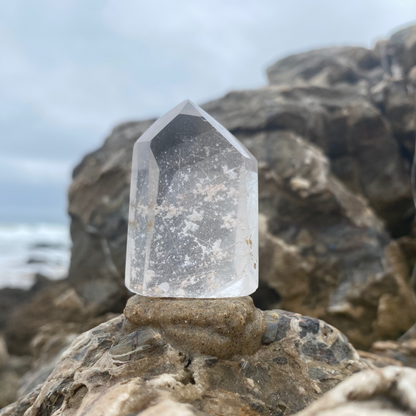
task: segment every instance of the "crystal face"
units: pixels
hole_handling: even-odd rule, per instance
[[[126,270],[126,286],[132,291],[146,296],[204,298],[245,296],[255,291],[258,285],[258,186],[257,161],[237,139],[214,119],[188,99],[160,118],[134,144],[131,185]]]

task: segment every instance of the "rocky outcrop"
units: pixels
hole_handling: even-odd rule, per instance
[[[416,312],[409,285],[410,276],[409,263],[390,236],[406,238],[412,232],[413,208],[410,169],[414,147],[415,107],[412,92],[416,71],[412,58],[414,50],[414,27],[400,32],[387,41],[379,42],[374,50],[359,48],[328,48],[292,56],[279,61],[268,70],[270,85],[258,90],[233,92],[203,107],[245,144],[259,160],[260,211],[263,215],[261,239],[260,289],[253,299],[263,308],[283,308],[324,319],[341,329],[358,347],[369,348],[375,340],[397,338],[415,322]],[[132,146],[153,121],[125,123],[116,127],[100,149],[86,156],[75,170],[69,193],[69,212],[72,218],[71,233],[74,241],[69,280],[83,300],[100,312],[121,310],[128,295],[123,285]]]
[[[5,330],[10,317],[13,311],[29,301],[40,292],[49,287],[61,284],[61,282],[51,280],[40,274],[35,274],[35,281],[31,288],[27,290],[18,288],[3,287],[0,291],[0,331]]]
[[[96,316],[82,301],[73,289],[64,281],[48,282],[40,279],[28,293],[24,302],[13,306],[5,325],[4,335],[0,337],[0,409],[25,394],[29,392],[39,384],[44,382],[52,371],[61,355],[68,347],[74,338],[83,332],[113,317],[112,313]]]
[[[399,236],[407,233],[413,217],[413,203],[409,176],[412,157],[411,149],[407,150],[401,145],[399,137],[395,137],[391,123],[379,107],[386,105],[385,101],[378,107],[370,95],[374,87],[382,88],[378,84],[373,87],[363,79],[362,83],[351,85],[342,83],[333,87],[310,85],[301,86],[283,85],[273,85],[259,90],[233,92],[222,98],[206,105],[205,109],[227,127],[246,144],[251,144],[258,133],[265,132],[269,134],[285,132],[294,133],[306,141],[318,145],[330,160],[332,172],[353,192],[365,196],[372,208],[386,222],[387,227],[394,236]],[[408,134],[414,135],[414,105],[412,105],[412,113],[406,116]],[[395,97],[401,103],[403,99],[408,106],[411,102],[410,97],[404,94]],[[398,82],[385,80],[383,86]],[[402,87],[406,92],[406,85],[402,81]],[[385,100],[386,92],[380,100]],[[403,104],[396,103],[398,107]]]
[[[416,323],[402,336],[398,340],[378,341],[373,344],[371,348],[371,353],[383,360],[389,360],[394,361],[399,365],[416,368]]]
[[[84,322],[90,315],[88,309],[84,307],[82,301],[72,288],[70,288],[67,282],[61,281],[42,290],[38,293],[29,301],[15,308],[9,317],[5,331],[5,339],[9,350],[16,355],[30,355],[31,351],[31,341],[41,327],[44,325],[54,321],[63,322]]]
[[[86,330],[94,327],[115,317],[115,314],[109,313],[102,316],[91,318],[82,323],[53,321],[43,326],[39,329],[37,334],[31,342],[31,363],[30,367],[20,379],[19,382],[18,397],[21,397],[30,392],[39,385],[45,382],[55,367],[62,355],[68,348],[76,337]]]
[[[39,394],[41,388],[41,384],[39,386],[26,395],[20,398],[15,402],[1,409],[0,410],[0,416],[23,416],[26,411],[31,407]]]
[[[17,409],[27,409],[24,416],[33,416],[41,414],[87,415],[125,416],[142,412],[149,415],[167,408],[191,414],[232,415],[292,414],[299,411],[350,375],[367,367],[342,333],[323,321],[280,310],[262,312],[254,308],[252,301],[247,298],[236,299],[231,303],[223,299],[213,300],[207,307],[189,299],[186,305],[180,300],[142,298],[137,296],[130,301],[126,309],[126,316],[119,316],[75,338],[70,347],[62,356],[34,400],[30,393],[24,398],[0,412],[2,416],[11,414],[22,415]],[[252,337],[253,341],[242,346],[240,337]],[[171,319],[161,312],[167,309],[173,312]],[[187,335],[198,332],[199,338]],[[210,344],[204,351],[206,339]]]
[[[254,294],[255,302],[264,309],[279,307],[324,319],[342,330],[357,347],[367,348],[377,339],[398,337],[416,320],[414,301],[408,286],[409,274],[399,248],[389,238],[383,226],[362,197],[352,193],[330,172],[328,160],[318,148],[289,133],[275,132],[254,135],[250,151],[262,162],[260,170],[260,209],[266,214],[260,218],[260,279],[279,296],[268,299],[267,293]]]
[[[129,295],[123,281],[124,274],[130,175],[133,146],[137,138],[153,123],[146,121],[138,123],[127,123],[115,128],[112,134],[105,142],[102,148],[86,156],[73,172],[73,181],[69,190],[69,206],[68,211],[71,217],[71,236],[73,244],[69,274],[69,280],[83,298],[99,312],[110,310],[121,312]]]
[[[8,352],[6,344],[3,338],[0,335],[0,409],[5,406],[14,401],[18,398],[18,390],[20,379],[28,370],[30,366],[30,357],[21,357],[11,356]]]
[[[350,415],[363,416],[402,416],[416,414],[416,370],[408,368],[392,367],[387,367],[379,370],[368,370],[354,376],[340,384],[306,409],[298,414],[298,416],[346,416]]]
[[[330,47],[290,56],[279,61],[267,69],[268,78],[271,84],[280,85],[295,85],[299,86],[312,85],[324,87],[330,87],[339,84],[355,85],[363,80],[373,84],[380,82],[384,77],[385,71],[382,66],[380,56],[373,51],[360,47]]]

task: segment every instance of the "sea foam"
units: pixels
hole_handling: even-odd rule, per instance
[[[60,279],[66,277],[68,269],[70,257],[70,238],[68,225],[54,224],[0,224],[0,287],[13,287],[28,288],[33,284],[35,274],[39,273],[51,279]]]

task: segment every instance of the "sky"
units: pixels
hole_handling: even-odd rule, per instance
[[[66,197],[72,170],[85,154],[99,147],[114,126],[120,122],[157,117],[188,97],[200,104],[223,95],[231,90],[257,88],[266,84],[265,69],[278,59],[291,54],[321,47],[337,45],[355,45],[372,47],[378,39],[387,38],[398,28],[416,22],[416,0],[408,0],[132,0],[0,0],[0,223],[21,222],[67,222]]]

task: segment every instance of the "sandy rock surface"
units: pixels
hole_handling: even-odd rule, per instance
[[[126,308],[126,316],[121,315],[77,337],[69,348],[61,357],[25,416],[44,414],[56,415],[102,415],[126,416],[143,411],[151,412],[150,408],[162,409],[167,400],[176,402],[179,410],[190,414],[233,415],[292,414],[304,408],[346,378],[368,366],[359,356],[343,334],[323,321],[280,310],[261,312],[245,297],[227,303],[220,299],[212,301],[212,307],[202,310],[198,301],[190,302],[187,307],[194,320],[188,326],[200,331],[200,340],[206,339],[204,332],[214,338],[232,327],[231,342],[225,338],[223,348],[238,351],[239,341],[237,334],[251,334],[257,346],[248,354],[243,352],[224,358],[198,351],[202,343],[180,332],[180,320],[187,316],[179,311],[171,322],[164,320],[164,315],[155,319],[145,311],[147,300],[136,296]],[[1,415],[12,414],[10,409],[23,409],[32,399],[30,392],[28,397],[5,409]],[[168,308],[178,310],[178,306],[166,299],[154,299],[152,315],[165,303]],[[200,309],[205,325],[199,326],[195,311]],[[234,309],[231,323],[225,317]],[[252,321],[257,322],[258,329],[249,326]],[[209,351],[215,354],[215,348]]]

